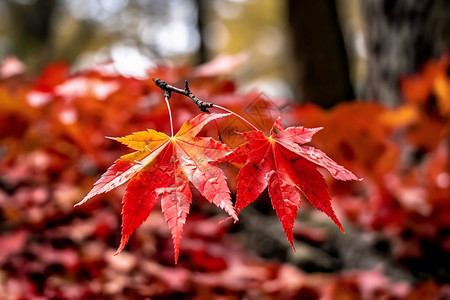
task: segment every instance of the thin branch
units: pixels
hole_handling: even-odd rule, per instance
[[[208,107],[209,108],[213,107],[227,112],[232,114],[239,118],[255,130],[259,131],[259,129],[250,122],[241,116],[230,110],[224,107],[208,102],[204,102],[199,99],[190,91],[187,80],[185,80],[185,90],[173,86],[162,80],[161,79],[153,78],[154,83],[165,92],[165,98],[169,99],[172,91],[179,94],[184,95],[190,98],[194,101],[201,111],[209,113]],[[219,138],[221,141],[220,131],[219,133]]]
[[[192,99],[199,108],[201,111],[209,113],[209,112],[208,108],[212,107],[213,103],[206,102],[202,101],[199,99],[190,91],[187,80],[185,82],[185,88],[184,90],[173,86],[162,80],[157,78],[152,79],[158,87],[162,89],[165,93],[169,93],[174,92],[188,97]]]

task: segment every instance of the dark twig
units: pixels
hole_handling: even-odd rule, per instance
[[[190,91],[187,79],[185,82],[185,88],[184,90],[179,88],[177,88],[160,79],[155,78],[151,79],[155,82],[155,84],[165,92],[165,96],[168,96],[169,99],[172,91],[173,92],[184,95],[192,99],[199,108],[201,111],[209,113],[209,112],[208,108],[213,107],[213,103],[206,102],[202,101],[199,99]]]

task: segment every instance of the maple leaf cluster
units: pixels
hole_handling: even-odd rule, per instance
[[[344,231],[331,206],[331,201],[325,180],[316,167],[324,167],[338,180],[359,180],[356,176],[332,160],[319,150],[302,144],[310,142],[312,137],[320,128],[312,129],[297,127],[283,128],[279,117],[275,123],[268,138],[259,130],[242,133],[248,142],[233,152],[224,144],[211,138],[195,137],[208,122],[227,115],[211,113],[201,114],[186,122],[175,136],[170,137],[163,133],[150,130],[135,133],[116,140],[137,151],[120,157],[94,185],[93,189],[78,205],[82,204],[95,195],[108,191],[130,180],[122,202],[122,238],[116,254],[122,251],[132,233],[146,220],[159,198],[161,199],[161,208],[172,234],[175,253],[175,264],[178,260],[180,244],[183,230],[192,200],[189,182],[193,185],[205,199],[223,209],[236,221],[239,221],[231,200],[230,193],[223,171],[213,163],[226,161],[245,164],[238,174],[236,209],[238,213],[257,198],[267,186],[275,210],[281,222],[288,240],[294,250],[293,237],[293,229],[302,194],[316,207],[327,215]]]

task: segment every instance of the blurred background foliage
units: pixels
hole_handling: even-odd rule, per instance
[[[0,299],[134,299],[138,298],[253,299],[448,299],[450,292],[449,256],[450,250],[450,154],[449,0],[294,1],[256,0],[6,0],[0,2],[0,202]],[[304,202],[294,229],[297,254],[291,251],[266,194],[241,213],[239,223],[217,225],[223,214],[196,198],[185,228],[179,264],[174,266],[170,233],[158,207],[135,233],[123,254],[112,256],[120,239],[120,202],[124,188],[97,197],[82,207],[72,208],[113,161],[128,150],[103,136],[121,136],[148,128],[168,133],[170,127],[161,92],[150,79],[157,76],[181,88],[186,78],[195,94],[246,116],[262,130],[267,131],[280,113],[286,126],[325,127],[314,138],[312,143],[365,180],[359,183],[336,182],[328,176],[334,207],[347,232],[343,236],[328,219]],[[199,112],[196,106],[177,94],[171,99],[175,128]],[[241,143],[234,132],[249,129],[231,117],[218,123],[224,142],[233,147]],[[224,165],[233,192],[236,168]],[[217,138],[217,130],[211,125],[204,133]]]

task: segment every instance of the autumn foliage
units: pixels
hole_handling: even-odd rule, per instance
[[[210,138],[201,138],[195,137],[207,122],[224,116],[219,114],[201,114],[184,124],[176,135],[172,138],[164,134],[150,129],[144,132],[137,132],[123,138],[116,138],[120,142],[138,151],[122,157],[96,182],[93,189],[79,204],[83,203],[96,194],[106,192],[122,184],[131,179],[127,187],[123,201],[122,218],[122,238],[117,253],[122,251],[133,231],[139,227],[147,218],[157,201],[161,196],[161,207],[172,234],[175,252],[175,263],[178,259],[181,237],[192,199],[189,183],[193,184],[208,201],[222,208],[238,222],[238,219],[232,204],[230,194],[223,171],[210,162],[225,156],[229,151],[228,147]]]
[[[247,142],[230,154],[219,160],[245,164],[238,175],[236,208],[238,212],[255,200],[267,186],[273,206],[281,222],[288,240],[294,249],[293,236],[294,221],[297,216],[297,210],[301,204],[301,193],[315,206],[329,216],[344,233],[343,227],[335,215],[331,205],[331,200],[325,180],[321,174],[316,168],[321,167],[329,171],[334,178],[341,180],[358,180],[358,178],[349,171],[334,162],[321,151],[312,147],[301,145],[311,141],[312,136],[322,128],[311,129],[300,127],[291,127],[284,129],[279,117],[275,122],[271,131],[270,137],[266,137],[261,131],[244,132],[243,134]]]
[[[227,79],[228,69],[183,67],[171,68],[161,66],[149,71],[148,79],[127,78],[117,73],[110,64],[74,73],[64,62],[50,65],[37,77],[27,75],[19,62],[12,60],[3,62],[0,85],[0,266],[0,298],[25,299],[35,297],[73,299],[113,297],[123,299],[176,297],[214,299],[226,295],[233,299],[356,299],[365,297],[369,299],[445,299],[448,295],[450,239],[449,119],[450,95],[449,60],[445,58],[429,62],[419,74],[407,76],[399,83],[405,102],[392,110],[374,102],[355,101],[341,104],[328,111],[311,104],[293,105],[281,99],[265,99],[256,92],[238,93],[234,82]],[[276,262],[254,257],[260,252],[250,234],[256,211],[266,212],[265,205],[273,208],[266,218],[277,215],[288,241],[281,244],[296,246],[299,255],[290,254]],[[170,136],[170,125],[163,91],[154,84],[154,76],[181,88],[186,78],[197,97],[228,108],[252,121],[261,131],[254,130],[235,117],[212,109],[210,114],[199,113],[197,105],[184,96],[173,93],[170,102],[176,134]],[[376,249],[383,249],[384,263],[368,270],[354,265],[358,252],[354,247],[372,240],[378,241]],[[303,268],[303,255],[310,247],[325,262],[340,260],[342,264]],[[259,120],[251,116],[259,107],[275,107],[281,116],[263,112]],[[347,231],[346,235],[334,233],[331,220]],[[118,246],[121,251],[128,241],[126,250],[114,257]],[[225,143],[220,142],[214,119]],[[223,221],[228,215],[240,222]],[[129,154],[120,143],[136,151]],[[365,179],[361,182],[347,168]],[[257,228],[270,227],[262,221]],[[173,266],[174,250],[178,264]],[[276,246],[266,242],[265,248]]]

